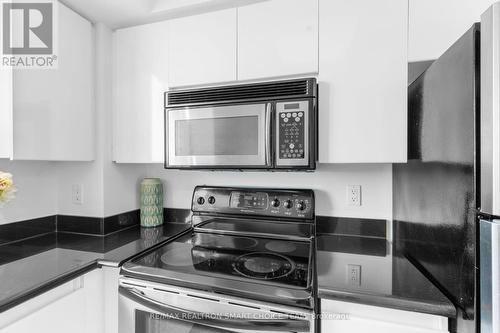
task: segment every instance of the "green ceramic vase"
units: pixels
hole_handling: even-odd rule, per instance
[[[140,189],[140,218],[141,226],[146,227],[155,227],[163,224],[163,185],[160,179],[156,178],[146,178],[141,182]]]

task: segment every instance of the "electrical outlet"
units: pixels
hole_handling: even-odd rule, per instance
[[[361,266],[359,265],[348,264],[347,267],[347,283],[350,285],[357,286],[361,286]]]
[[[359,185],[348,185],[347,188],[347,204],[350,206],[361,206],[361,186]]]
[[[83,185],[79,184],[73,184],[72,187],[72,200],[73,204],[79,204],[79,205],[83,204]]]

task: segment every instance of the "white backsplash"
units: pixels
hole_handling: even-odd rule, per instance
[[[12,173],[14,182],[17,190],[15,199],[0,208],[0,224],[14,222],[39,217],[47,216],[56,214],[57,210],[57,181],[53,163],[45,162],[12,161],[4,159],[0,159],[0,170],[6,172]]]
[[[165,206],[175,208],[190,208],[193,188],[197,185],[244,186],[287,188],[310,188],[314,190],[316,195],[316,210],[319,215],[392,219],[392,166],[388,164],[340,164],[336,165],[319,165],[317,170],[311,173],[299,172],[239,172],[217,171],[213,172],[201,171],[164,170],[162,165],[148,165],[148,176],[161,178],[164,182]],[[347,205],[347,185],[361,185],[362,191],[361,207]]]

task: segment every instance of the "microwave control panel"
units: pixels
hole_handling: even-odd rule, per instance
[[[278,137],[276,151],[277,149],[277,166],[288,165],[307,165],[309,162],[308,149],[309,145],[308,141],[309,105],[309,101],[293,101],[289,102],[281,102],[276,104],[277,128]]]

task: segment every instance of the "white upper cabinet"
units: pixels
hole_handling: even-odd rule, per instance
[[[476,22],[480,22],[480,16],[487,8],[499,0],[410,0],[409,11],[409,62],[418,61],[433,60],[438,58]]]
[[[114,85],[113,121],[114,127],[113,158],[116,162],[129,163],[162,163],[164,159],[164,92],[168,90],[168,22],[161,22],[117,30],[114,34]]]
[[[314,73],[318,73],[318,0],[271,0],[238,8],[238,79],[242,80]]]
[[[407,162],[407,60],[408,2],[404,0],[320,0],[319,27],[319,163],[380,163]]]
[[[169,56],[169,83],[170,87],[234,81],[236,80],[236,35],[237,9],[227,9],[218,11],[171,20],[168,42]]]
[[[13,127],[12,118],[12,71],[7,68],[3,69],[0,69],[0,122],[1,126],[0,135],[0,158],[12,158],[12,125]]]
[[[388,163],[407,162],[407,81],[408,43],[408,0],[270,0],[240,7],[174,19],[170,21],[118,30],[115,34],[114,115],[114,161],[128,163],[150,163],[163,162],[164,147],[163,130],[163,93],[170,88],[292,76],[317,75],[319,84],[319,163]]]
[[[93,47],[92,26],[90,22],[63,5],[59,3],[58,8],[59,21],[58,42],[58,69],[22,69],[14,70],[13,77],[13,158],[21,160],[88,161],[94,159],[94,132],[93,73]]]

